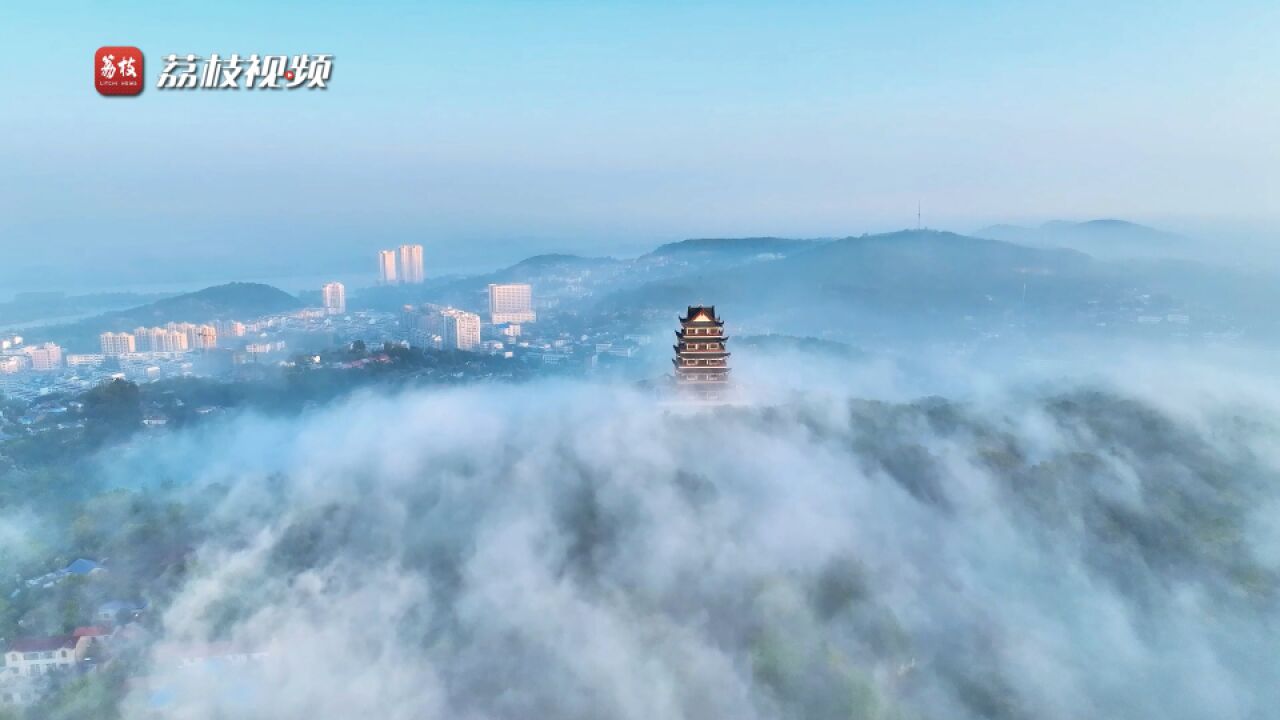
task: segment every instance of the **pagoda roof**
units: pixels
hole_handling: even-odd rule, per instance
[[[699,324],[704,323],[709,324],[722,325],[722,322],[716,315],[714,306],[688,306],[687,314],[678,320],[683,324]]]

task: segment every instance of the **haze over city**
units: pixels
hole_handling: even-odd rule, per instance
[[[28,290],[177,286],[348,272],[379,247],[414,241],[432,247],[437,272],[491,270],[541,252],[634,256],[673,239],[735,236],[840,237],[914,226],[918,201],[927,226],[965,233],[994,223],[1121,218],[1188,234],[1213,247],[1244,247],[1271,260],[1267,242],[1277,237],[1278,92],[1280,10],[1272,3],[1073,3],[1070,8],[1010,2],[964,7],[952,3],[716,2],[691,3],[384,3],[356,8],[313,3],[229,3],[199,17],[173,7],[74,2],[55,17],[35,4],[12,9],[1,33],[6,61],[5,154],[0,181],[0,287]],[[333,87],[310,95],[156,92],[109,102],[84,90],[88,51],[112,41],[143,47],[153,71],[166,53],[334,53]]]

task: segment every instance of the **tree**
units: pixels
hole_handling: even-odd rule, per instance
[[[99,442],[128,435],[140,426],[142,419],[141,394],[137,384],[124,380],[118,379],[102,384],[85,393],[84,398],[86,426],[86,434],[91,441]]]

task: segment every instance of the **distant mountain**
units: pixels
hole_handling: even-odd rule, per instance
[[[41,334],[81,352],[96,347],[98,333],[109,331],[128,331],[140,326],[154,326],[174,322],[195,322],[200,323],[221,319],[250,319],[269,314],[291,311],[302,307],[303,303],[296,297],[269,285],[254,283],[230,283],[163,299],[137,307],[102,314],[75,323],[42,329]]]
[[[810,337],[802,337],[779,334],[769,334],[765,335],[751,335],[732,338],[734,347],[770,352],[804,352],[846,359],[863,359],[867,357],[865,351],[845,343]]]
[[[119,329],[131,329],[136,326],[162,324],[169,322],[203,322],[219,319],[247,319],[264,315],[299,309],[304,305],[298,298],[270,285],[238,282],[206,288],[202,290],[163,299],[146,305],[105,314],[90,320],[115,326]]]
[[[1079,273],[1092,266],[1093,260],[1084,254],[1067,250],[1034,248],[1001,241],[965,236],[947,232],[913,230],[851,238],[809,245],[806,250],[768,263],[760,263],[738,268],[730,278],[719,272],[681,279],[740,287],[748,294],[785,290],[806,295],[858,288],[883,296],[904,295],[919,297],[917,290],[929,290],[929,296],[953,287],[980,290],[982,295],[1005,286],[1020,286],[1025,278]]]
[[[1050,221],[1038,227],[1027,227],[1012,225],[995,225],[975,231],[974,236],[1039,247],[1060,247],[1078,250],[1102,259],[1155,258],[1186,257],[1190,251],[1191,239],[1177,234],[1118,219],[1101,219],[1084,222]]]
[[[861,332],[881,336],[925,333],[939,337],[972,332],[974,328],[1006,325],[1011,312],[1034,316],[1040,321],[1073,322],[1094,302],[1117,304],[1128,290],[1128,278],[1106,264],[1073,250],[1039,248],[945,232],[913,230],[815,243],[803,251],[774,261],[741,265],[728,272],[713,264],[692,272],[619,291],[602,303],[606,311],[618,312],[627,307],[682,307],[691,302],[706,302],[734,309],[737,321],[750,333],[779,332],[858,342]]]
[[[166,294],[143,294],[128,292],[97,293],[82,295],[69,295],[59,292],[30,292],[16,294],[11,302],[0,302],[0,328],[26,323],[50,325],[54,321],[67,322],[85,316],[138,305],[164,298]]]
[[[514,265],[486,276],[492,282],[524,282],[551,273],[575,273],[587,270],[612,267],[621,264],[619,260],[612,258],[587,257],[565,254],[545,254],[528,258]]]
[[[771,255],[786,256],[815,246],[822,241],[789,239],[772,237],[752,237],[748,238],[708,238],[690,239],[662,245],[646,256],[650,258],[664,257],[715,256],[722,259],[726,256],[745,258],[762,255]]]

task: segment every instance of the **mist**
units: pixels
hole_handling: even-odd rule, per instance
[[[737,404],[717,408],[673,405],[628,385],[564,381],[361,395],[296,417],[235,416],[191,430],[155,435],[99,460],[103,484],[147,489],[188,506],[197,537],[185,577],[163,601],[158,624],[142,644],[144,674],[130,684],[121,708],[127,718],[528,718],[1074,718],[1079,717],[1262,718],[1280,698],[1274,682],[1280,533],[1275,437],[1280,399],[1267,379],[1222,361],[1172,358],[1134,351],[1111,367],[1076,373],[1046,365],[1022,374],[940,365],[935,376],[953,378],[943,398],[923,375],[882,359],[848,362],[786,354],[743,364]]]

